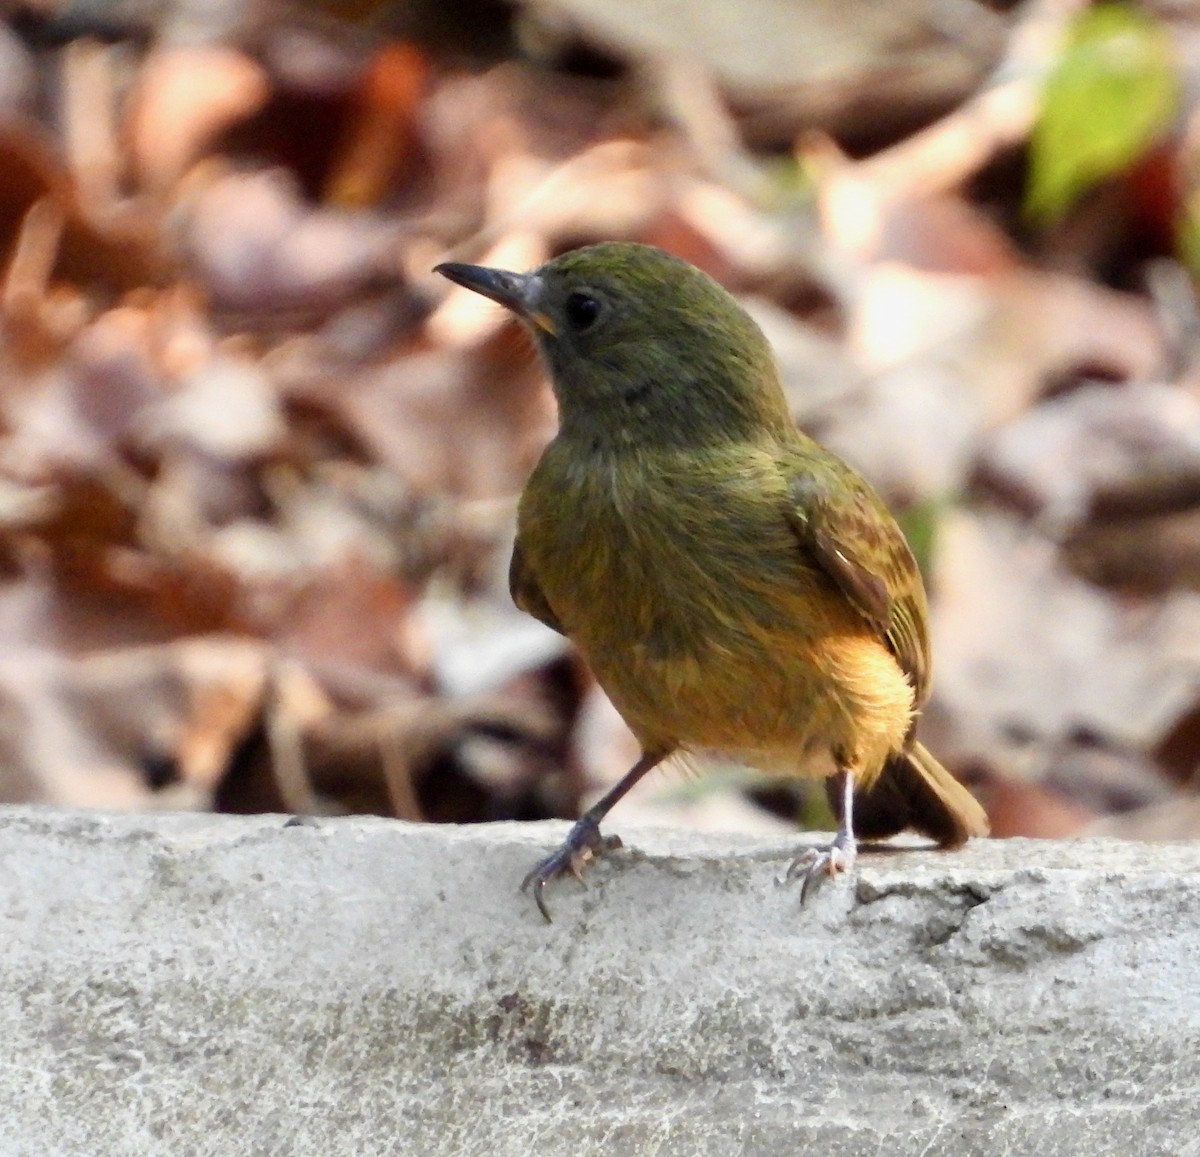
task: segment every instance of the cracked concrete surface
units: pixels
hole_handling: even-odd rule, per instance
[[[552,888],[553,927],[514,888],[533,860],[562,836],[561,826],[420,827],[364,818],[285,827],[283,817],[126,816],[11,809],[0,811],[0,1157],[170,1155],[571,1154],[823,1154],[1200,1154],[1200,843],[978,841],[951,855],[910,849],[862,856],[853,878],[829,884],[802,910],[798,887],[778,885],[796,842],[667,832],[625,833],[636,847],[598,866],[586,891],[569,881]]]

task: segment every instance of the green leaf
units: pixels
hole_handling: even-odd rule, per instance
[[[932,570],[938,523],[948,503],[941,498],[926,498],[897,514],[897,520],[906,538],[925,580],[929,581]]]
[[[1144,13],[1120,3],[1106,3],[1082,12],[1073,22],[1063,52],[1045,81],[1040,112],[1031,140],[1030,177],[1024,210],[1035,222],[1044,223],[1060,217],[1082,191],[1102,179],[1122,170],[1144,153],[1171,122],[1179,103],[1179,86],[1172,49],[1165,29]]]
[[[1180,259],[1193,278],[1200,277],[1200,200],[1193,194],[1184,207],[1177,228],[1176,244]]]

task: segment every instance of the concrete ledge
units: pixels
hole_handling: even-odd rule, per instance
[[[854,881],[829,885],[802,911],[797,887],[776,885],[795,843],[670,833],[625,833],[639,847],[598,867],[586,892],[567,882],[552,897],[557,922],[549,928],[514,887],[536,856],[561,836],[560,825],[506,825],[461,829],[356,819],[285,828],[282,817],[117,816],[11,809],[0,814],[0,1156],[169,1155],[572,1154],[954,1154],[1200,1154],[1200,844],[978,842],[954,855],[915,850],[862,857]]]

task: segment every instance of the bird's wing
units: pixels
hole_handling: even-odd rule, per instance
[[[526,562],[519,537],[514,544],[509,571],[509,585],[512,598],[517,607],[536,618],[549,627],[561,634],[565,634],[563,627],[547,601],[543,592]]]
[[[930,665],[926,599],[919,569],[902,531],[881,499],[856,473],[836,459],[823,457],[817,469],[802,460],[789,473],[787,517],[803,548],[866,621],[878,631],[913,684],[917,704],[922,703],[928,692]]]

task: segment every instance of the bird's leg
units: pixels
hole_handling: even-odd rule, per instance
[[[521,891],[532,887],[535,901],[545,920],[550,923],[552,919],[543,894],[547,882],[568,872],[583,884],[582,873],[591,861],[605,852],[621,846],[620,836],[601,836],[599,824],[615,804],[647,773],[665,758],[668,752],[644,752],[625,776],[575,823],[560,848],[538,863],[522,882]]]
[[[841,818],[836,836],[828,849],[809,848],[797,855],[788,868],[785,879],[792,880],[803,872],[804,878],[801,893],[801,904],[805,904],[825,874],[832,877],[851,868],[856,858],[857,848],[853,830],[853,805],[854,777],[850,771],[844,770],[838,773],[842,780],[843,802]]]

